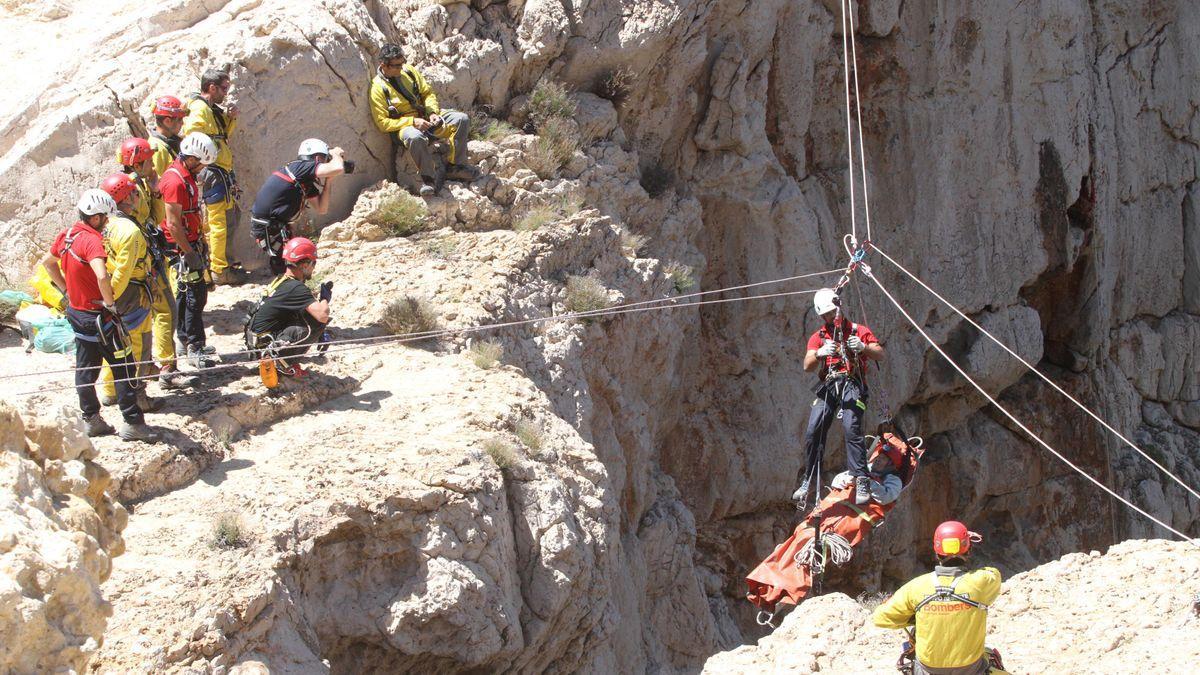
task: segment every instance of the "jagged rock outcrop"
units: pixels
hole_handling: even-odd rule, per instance
[[[849,218],[837,3],[766,1],[455,2],[246,0],[158,6],[112,19],[113,31],[64,59],[59,78],[5,113],[0,176],[1,271],[17,281],[63,219],[80,185],[105,174],[118,139],[144,122],[146,101],[160,91],[188,92],[202,66],[232,64],[244,131],[232,141],[243,180],[252,190],[301,138],[317,134],[348,148],[363,170],[341,184],[320,249],[350,335],[379,335],[384,303],[401,295],[425,296],[453,327],[535,318],[563,310],[567,276],[594,276],[616,301],[635,302],[676,293],[667,263],[687,265],[705,290],[839,267]],[[559,421],[588,470],[558,475],[564,499],[548,486],[514,498],[508,474],[467,472],[470,495],[438,503],[460,521],[538,510],[540,522],[489,531],[487,554],[517,561],[515,576],[484,570],[478,557],[412,543],[440,513],[393,495],[424,495],[385,483],[364,506],[348,491],[328,497],[338,518],[325,518],[322,493],[288,492],[283,504],[307,510],[295,520],[248,492],[262,466],[246,467],[246,506],[289,537],[303,555],[285,559],[265,545],[247,577],[225,560],[204,573],[214,582],[186,600],[197,625],[163,622],[163,636],[135,637],[159,617],[119,603],[120,646],[104,656],[114,666],[249,662],[365,667],[391,657],[444,669],[542,666],[627,672],[697,668],[707,654],[756,635],[739,577],[792,525],[791,493],[812,383],[800,368],[801,346],[815,324],[804,295],[499,331],[507,362],[545,398],[537,412]],[[1194,87],[1200,10],[1191,2],[1007,2],[946,6],[928,0],[856,2],[873,239],[1193,485],[1200,484],[1195,366],[1199,241],[1195,214],[1198,88]],[[927,532],[947,515],[961,517],[1002,546],[989,553],[1006,571],[1153,531],[1029,443],[954,376],[863,278],[858,278],[866,320],[886,341],[890,356],[874,380],[874,408],[889,407],[930,446],[922,475],[882,530],[829,582],[848,590],[889,586],[927,562]],[[376,42],[400,40],[448,104],[521,121],[522,98],[544,77],[577,88],[575,125],[592,140],[550,181],[524,166],[532,135],[470,144],[489,176],[427,201],[433,231],[397,240],[366,221],[393,187],[369,192],[353,214],[355,193],[383,179],[391,145],[369,125],[365,97]],[[1092,473],[1184,531],[1198,528],[1200,504],[1045,388],[955,316],[873,255],[874,270],[932,335],[1019,415]],[[351,564],[385,571],[388,561],[430,583],[389,581],[386,602],[352,587],[354,622],[313,601]],[[579,197],[580,211],[534,233],[507,232],[534,206]],[[160,536],[186,500],[169,494],[146,503],[145,542]],[[449,396],[399,418],[401,427],[462,405]],[[421,634],[469,634],[471,648],[451,655]],[[162,571],[146,563],[117,584],[125,590],[159,582]],[[54,22],[18,2],[29,35],[45,35]],[[248,416],[226,429],[276,431],[279,420]],[[255,432],[233,442],[232,457],[265,452]],[[556,520],[580,507],[591,520],[568,536]],[[382,441],[333,433],[320,442],[374,447]],[[202,553],[195,531],[175,547],[179,561]],[[649,237],[642,254],[623,255],[623,234]],[[189,465],[169,487],[191,490],[200,467]],[[367,484],[393,474],[363,465],[351,477]],[[256,255],[244,227],[234,245],[249,263]],[[829,277],[767,288],[776,291],[821,286]],[[202,495],[220,504],[234,484]],[[835,431],[828,463],[843,462]],[[589,482],[602,506],[578,496]],[[463,457],[483,439],[462,437]],[[624,81],[618,97],[601,84]],[[400,385],[376,379],[373,392]]]
[[[124,552],[122,533],[128,518],[125,508],[112,497],[110,475],[94,461],[97,453],[79,425],[57,410],[21,415],[8,403],[0,404],[0,636],[0,670],[7,672],[81,672],[101,644],[111,608],[100,587],[112,572],[114,558]]]

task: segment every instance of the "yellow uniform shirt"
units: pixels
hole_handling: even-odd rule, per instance
[[[379,130],[384,133],[400,132],[411,125],[420,112],[378,71],[371,84],[369,96],[372,119]],[[426,107],[426,115],[440,114],[441,110],[435,93],[422,75],[413,67],[406,65],[399,76],[394,79],[416,100]],[[389,104],[396,110],[395,116],[390,116],[388,109]]]
[[[151,274],[152,266],[147,243],[143,232],[133,220],[123,215],[116,215],[111,218],[104,231],[104,245],[107,255],[106,265],[115,299],[120,299],[132,281],[144,281]]]
[[[983,605],[991,605],[999,595],[1002,575],[994,567],[970,571],[961,568],[939,567],[933,572],[913,579],[900,588],[890,599],[875,610],[873,617],[875,625],[884,628],[900,629],[911,623],[915,615],[917,659],[924,665],[933,668],[953,668],[967,666],[979,661],[984,655],[987,611],[957,600],[937,600],[927,603],[917,612],[916,607],[927,597],[934,594],[936,585],[953,586],[955,593]]]
[[[179,136],[184,137],[191,132],[201,132],[210,136],[217,145],[218,153],[215,165],[228,171],[233,171],[233,159],[231,150],[228,143],[228,138],[232,136],[237,126],[236,121],[225,114],[225,123],[223,128],[218,124],[216,116],[208,104],[202,99],[197,98],[188,103],[188,112]]]
[[[131,215],[137,224],[144,224],[151,221],[153,193],[148,179],[139,175],[137,172],[131,172],[127,174],[134,182],[136,186],[138,195],[137,206]]]

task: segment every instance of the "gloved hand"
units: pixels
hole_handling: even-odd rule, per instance
[[[830,340],[825,340],[823,345],[817,350],[816,355],[819,357],[826,357],[835,356],[837,353],[836,345]]]
[[[332,281],[325,281],[320,285],[319,292],[319,299],[328,302],[331,300],[333,283]]]
[[[858,354],[862,352],[866,348],[866,344],[856,335],[852,335],[847,341],[847,345],[853,353]]]
[[[204,265],[203,258],[199,252],[195,250],[184,254],[184,262],[189,271],[193,271],[202,269]]]

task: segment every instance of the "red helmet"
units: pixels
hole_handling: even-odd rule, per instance
[[[887,456],[898,472],[904,464],[904,452],[900,445],[904,442],[897,437],[890,434],[884,434],[876,443],[875,448],[870,457],[871,463],[881,454]]]
[[[102,182],[100,187],[105,192],[116,202],[124,201],[136,189],[136,185],[128,175],[119,172],[108,175]]]
[[[142,138],[133,137],[125,140],[121,145],[118,154],[118,162],[124,166],[133,166],[142,162],[150,158],[154,154],[148,141]]]
[[[979,534],[969,531],[963,523],[956,521],[946,521],[937,527],[934,534],[933,547],[936,554],[941,557],[966,555],[969,551],[972,543],[981,542],[982,538]]]
[[[287,262],[294,263],[306,260],[317,260],[317,254],[316,247],[312,241],[303,237],[295,237],[288,240],[284,245],[281,254],[282,259]]]
[[[185,117],[186,111],[180,99],[174,96],[165,95],[156,98],[152,112],[156,116],[176,118],[181,118]]]

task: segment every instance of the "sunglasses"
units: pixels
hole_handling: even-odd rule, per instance
[[[385,68],[401,68],[404,66],[404,62],[398,62],[400,63],[392,62],[383,63]]]

